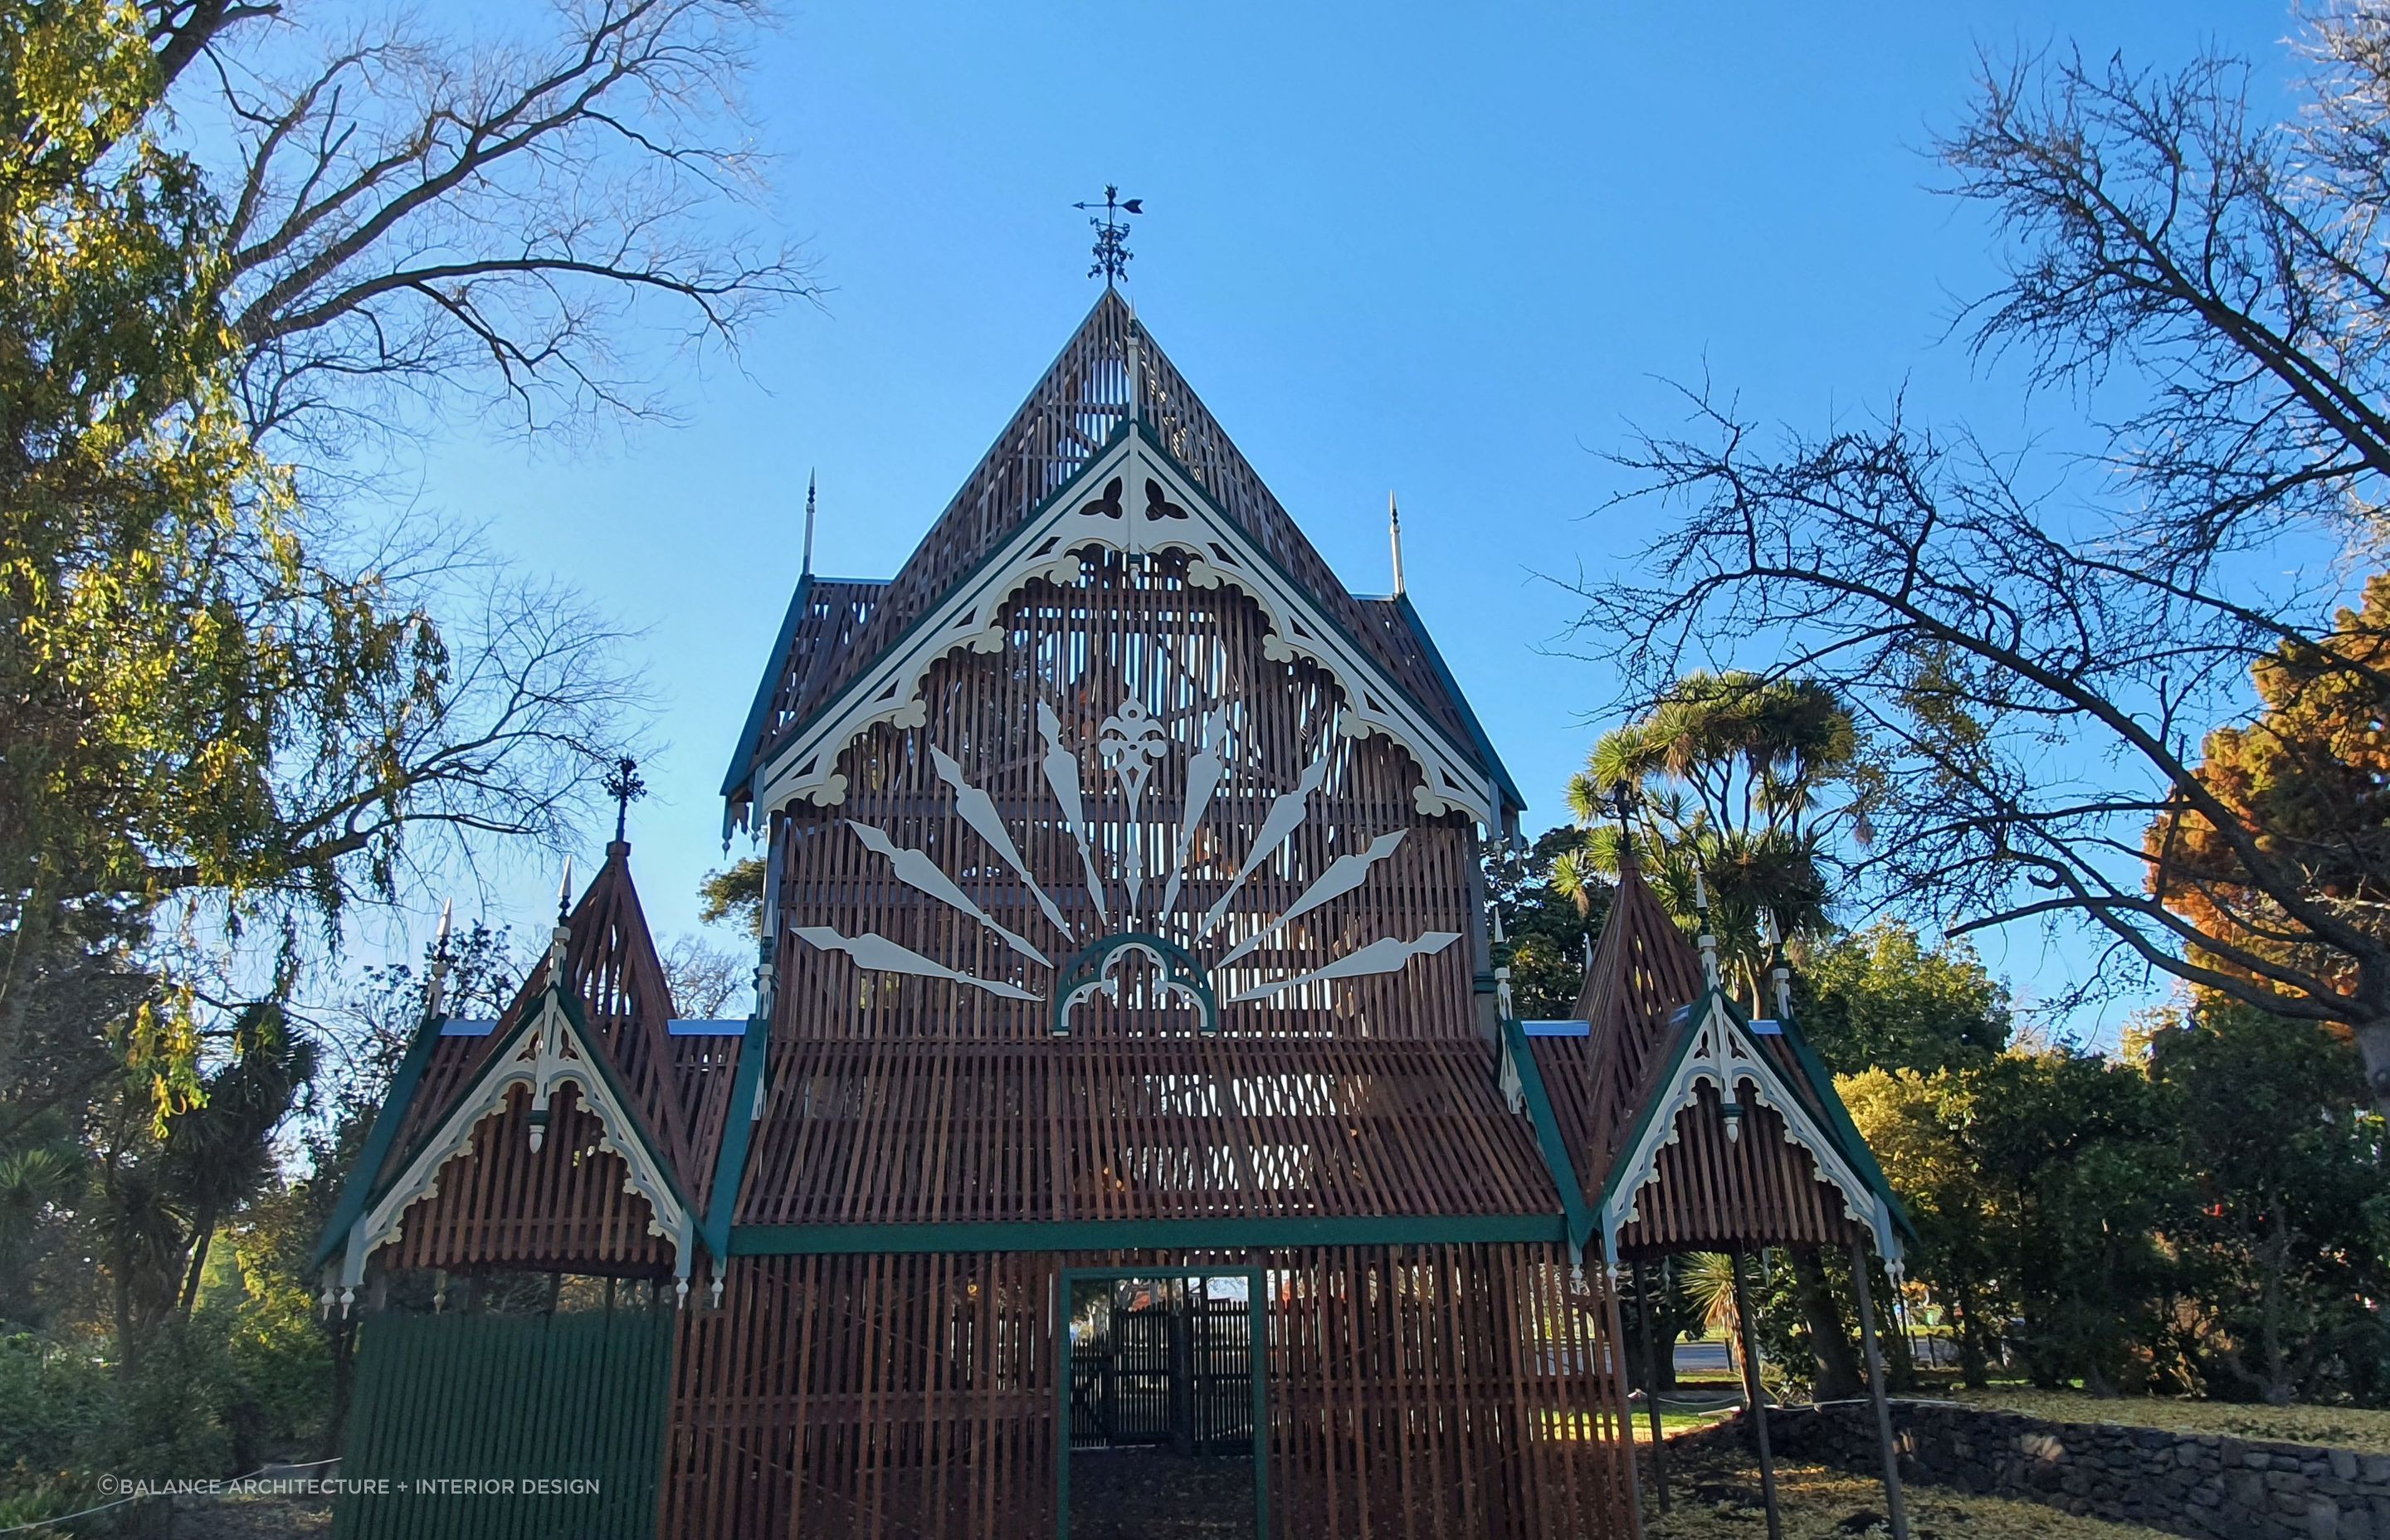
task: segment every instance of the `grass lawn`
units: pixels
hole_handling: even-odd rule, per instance
[[[1906,1491],[1911,1531],[1917,1540],[2175,1540],[2151,1528],[2078,1518],[2038,1504],[1998,1498],[1968,1496],[1940,1488],[1910,1487]],[[1726,1458],[1706,1457],[1671,1465],[1673,1511],[1664,1521],[1657,1516],[1647,1486],[1645,1521],[1651,1540],[1749,1540],[1765,1534],[1755,1467]],[[1787,1540],[1851,1540],[1889,1534],[1880,1482],[1812,1466],[1784,1464],[1778,1469],[1780,1503]],[[1862,1515],[1880,1521],[1874,1528],[1866,1527]]]
[[[2390,1410],[2312,1405],[2274,1406],[2162,1397],[2119,1397],[2103,1400],[2077,1391],[2046,1391],[2020,1386],[1996,1385],[1980,1392],[1955,1388],[1928,1392],[1937,1397],[2005,1409],[2055,1421],[2101,1422],[2165,1429],[2173,1431],[2324,1445],[2390,1455]]]
[[[1672,1439],[1681,1434],[1698,1431],[1733,1416],[1736,1409],[1731,1407],[1712,1413],[1677,1412],[1664,1407],[1661,1419],[1663,1436]],[[1646,1444],[1651,1442],[1648,1414],[1638,1408],[1633,1418],[1635,1434],[1638,1442]]]

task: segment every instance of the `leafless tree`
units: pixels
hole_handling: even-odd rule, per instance
[[[1630,708],[1649,703],[1684,669],[1726,657],[1836,685],[1855,706],[1884,757],[1888,779],[1873,846],[1849,853],[1861,891],[1965,929],[2024,919],[2091,924],[2113,943],[2096,989],[2117,965],[2158,970],[2284,1015],[2345,1022],[2356,1033],[2375,1097],[2390,1108],[2390,939],[2378,808],[2282,827],[2222,797],[2200,774],[2200,743],[2213,726],[2252,722],[2251,665],[2325,635],[2350,562],[2379,551],[2390,462],[2390,294],[2383,218],[2390,194],[2390,14],[2371,4],[2310,17],[2303,39],[2308,104],[2289,124],[2252,119],[2243,63],[2212,56],[2169,74],[2060,56],[1987,71],[1970,115],[1939,147],[1955,195],[1983,203],[2007,243],[2007,281],[1965,314],[1965,333],[1985,359],[2015,353],[2035,388],[2063,388],[2096,412],[2107,450],[2085,462],[1992,454],[1966,434],[1915,428],[1898,408],[1866,427],[1765,439],[1707,388],[1692,391],[1690,427],[1644,436],[1619,459],[1642,473],[1639,492],[1682,509],[1631,578],[1587,586],[1580,638],[1625,666]],[[2235,868],[2225,882],[2146,841],[2153,819],[2211,824]],[[2323,654],[2372,694],[2390,692],[2368,651]],[[2205,902],[2170,906],[2156,894],[2187,891]]]
[[[395,893],[406,879],[500,837],[564,844],[602,765],[636,729],[641,692],[617,627],[570,591],[522,575],[473,539],[348,505],[342,484],[370,475],[375,452],[469,417],[535,433],[668,412],[673,380],[707,350],[734,350],[762,314],[812,288],[797,249],[746,230],[766,190],[742,91],[767,14],[761,0],[559,0],[439,27],[406,12],[275,0],[143,0],[169,108],[186,126],[224,206],[218,281],[252,428],[278,456],[298,462],[314,574],[279,572],[258,552],[226,548],[226,562],[252,561],[251,602],[289,635],[351,623],[323,595],[367,601],[392,632],[387,666],[351,687],[296,696],[277,793],[285,807],[264,889],[333,908],[352,892]],[[188,872],[164,862],[160,891],[177,892]]]
[[[683,1015],[695,1019],[713,1019],[747,988],[753,966],[752,959],[744,959],[728,948],[694,934],[685,934],[674,940],[660,958],[675,1007]]]
[[[735,225],[763,192],[762,165],[739,95],[763,13],[757,0],[557,0],[538,35],[521,40],[490,29],[453,37],[383,12],[341,27],[322,14],[292,26],[278,6],[149,0],[154,35],[176,100],[195,116],[222,121],[236,149],[219,177],[225,201],[225,308],[246,358],[243,387],[254,424],[312,451],[339,450],[420,407],[500,411],[526,431],[610,415],[649,416],[666,407],[665,370],[709,345],[733,349],[760,314],[812,288],[799,251]]]

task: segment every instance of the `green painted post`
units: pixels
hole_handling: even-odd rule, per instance
[[[1056,1394],[1057,1419],[1055,1429],[1057,1469],[1056,1488],[1058,1504],[1056,1534],[1059,1540],[1070,1540],[1070,1490],[1073,1417],[1071,1403],[1071,1372],[1072,1352],[1070,1335],[1073,1303],[1071,1296],[1076,1272],[1067,1268],[1061,1271],[1058,1287],[1056,1329],[1057,1377]]]
[[[1249,1354],[1252,1380],[1253,1457],[1254,1472],[1256,1540],[1269,1540],[1268,1426],[1266,1371],[1267,1312],[1265,1273],[1259,1269],[1248,1271],[1249,1321]]]

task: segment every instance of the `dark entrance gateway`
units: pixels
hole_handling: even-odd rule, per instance
[[[1066,1275],[1071,1304],[1066,1386],[1071,1438],[1061,1479],[1070,1540],[1131,1540],[1164,1532],[1189,1540],[1244,1540],[1267,1534],[1266,1450],[1257,1448],[1253,1430],[1266,1422],[1265,1362],[1256,1331],[1263,1278],[1253,1272],[1160,1277],[1073,1272]]]

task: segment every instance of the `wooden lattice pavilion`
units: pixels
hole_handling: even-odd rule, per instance
[[[737,1023],[677,1020],[619,840],[513,1006],[495,1021],[425,1020],[324,1240],[328,1307],[361,1327],[349,1476],[589,1477],[587,1492],[360,1496],[340,1509],[341,1534],[1017,1536],[1108,1533],[1088,1487],[1118,1469],[1084,1452],[1147,1418],[1186,1453],[1239,1456],[1245,1514],[1275,1536],[1629,1536],[1641,1528],[1621,1363],[1617,1264],[1680,1246],[1894,1239],[1881,1180],[1795,1037],[1754,1035],[1630,872],[1576,1023],[1519,1023],[1491,961],[1480,864],[1485,840],[1514,828],[1521,800],[1406,597],[1357,597],[1339,582],[1117,295],[1109,289],[895,578],[801,580],[723,787],[730,819],[762,834],[768,855],[757,1011]],[[512,1337],[472,1300],[520,1274],[604,1279],[605,1315],[531,1315]]]

